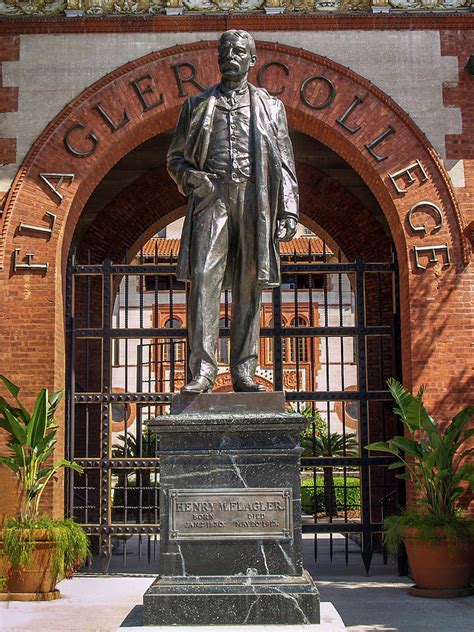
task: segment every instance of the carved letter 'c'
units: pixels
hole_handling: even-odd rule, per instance
[[[275,96],[281,95],[286,91],[284,86],[276,90],[272,91],[265,86],[264,77],[267,70],[269,68],[272,66],[276,66],[283,69],[287,77],[290,71],[289,67],[285,64],[281,62],[277,61],[271,61],[264,64],[258,71],[257,80],[260,87],[267,89],[270,95]]]

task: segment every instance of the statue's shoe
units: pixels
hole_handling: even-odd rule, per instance
[[[204,376],[199,375],[181,388],[181,393],[204,393],[208,392],[212,389],[213,383],[209,379]]]
[[[233,386],[235,392],[264,392],[265,390],[264,386],[255,382],[249,377],[244,377],[235,382]]]

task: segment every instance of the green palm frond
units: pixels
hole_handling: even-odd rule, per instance
[[[396,436],[384,442],[379,441],[366,446],[367,450],[386,452],[398,458],[398,462],[391,465],[391,469],[404,467],[405,471],[397,476],[411,482],[422,493],[422,501],[427,512],[433,516],[456,516],[456,501],[465,490],[464,484],[473,485],[474,466],[466,460],[474,453],[466,444],[474,432],[468,425],[474,414],[474,406],[467,406],[454,417],[443,432],[439,423],[430,416],[423,403],[424,388],[420,387],[416,397],[409,393],[405,387],[394,379],[389,379],[388,386],[395,402],[394,411],[401,419],[406,428],[406,436]]]
[[[24,490],[21,512],[21,520],[32,520],[38,516],[40,503],[42,495],[47,486],[61,468],[71,468],[82,473],[82,468],[75,463],[62,459],[49,466],[42,467],[52,456],[57,442],[55,438],[58,428],[54,421],[54,415],[62,396],[61,391],[48,394],[47,389],[42,389],[36,398],[33,410],[31,414],[19,403],[18,394],[20,389],[4,376],[0,375],[0,379],[14,399],[17,406],[12,405],[6,400],[0,397],[0,427],[8,432],[7,447],[9,454],[0,458],[0,463],[12,470],[20,481]]]

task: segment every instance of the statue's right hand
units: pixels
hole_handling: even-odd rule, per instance
[[[188,173],[187,179],[187,183],[192,189],[193,193],[196,193],[200,197],[204,197],[213,191],[215,182],[217,176],[200,171],[192,171]]]

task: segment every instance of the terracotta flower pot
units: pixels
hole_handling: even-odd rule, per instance
[[[473,543],[460,542],[448,543],[446,536],[440,529],[435,538],[429,541],[423,541],[418,536],[418,530],[413,529],[407,529],[404,540],[409,562],[416,585],[410,591],[413,595],[428,597],[449,598],[465,596],[472,594],[471,583],[471,562],[472,556],[471,551]]]
[[[47,530],[37,530],[33,531],[33,537],[35,548],[32,554],[31,560],[27,567],[19,569],[12,570],[7,580],[7,586],[10,599],[15,600],[48,600],[57,598],[60,592],[54,589],[58,578],[56,573],[53,569],[53,556],[55,545],[49,538]]]

